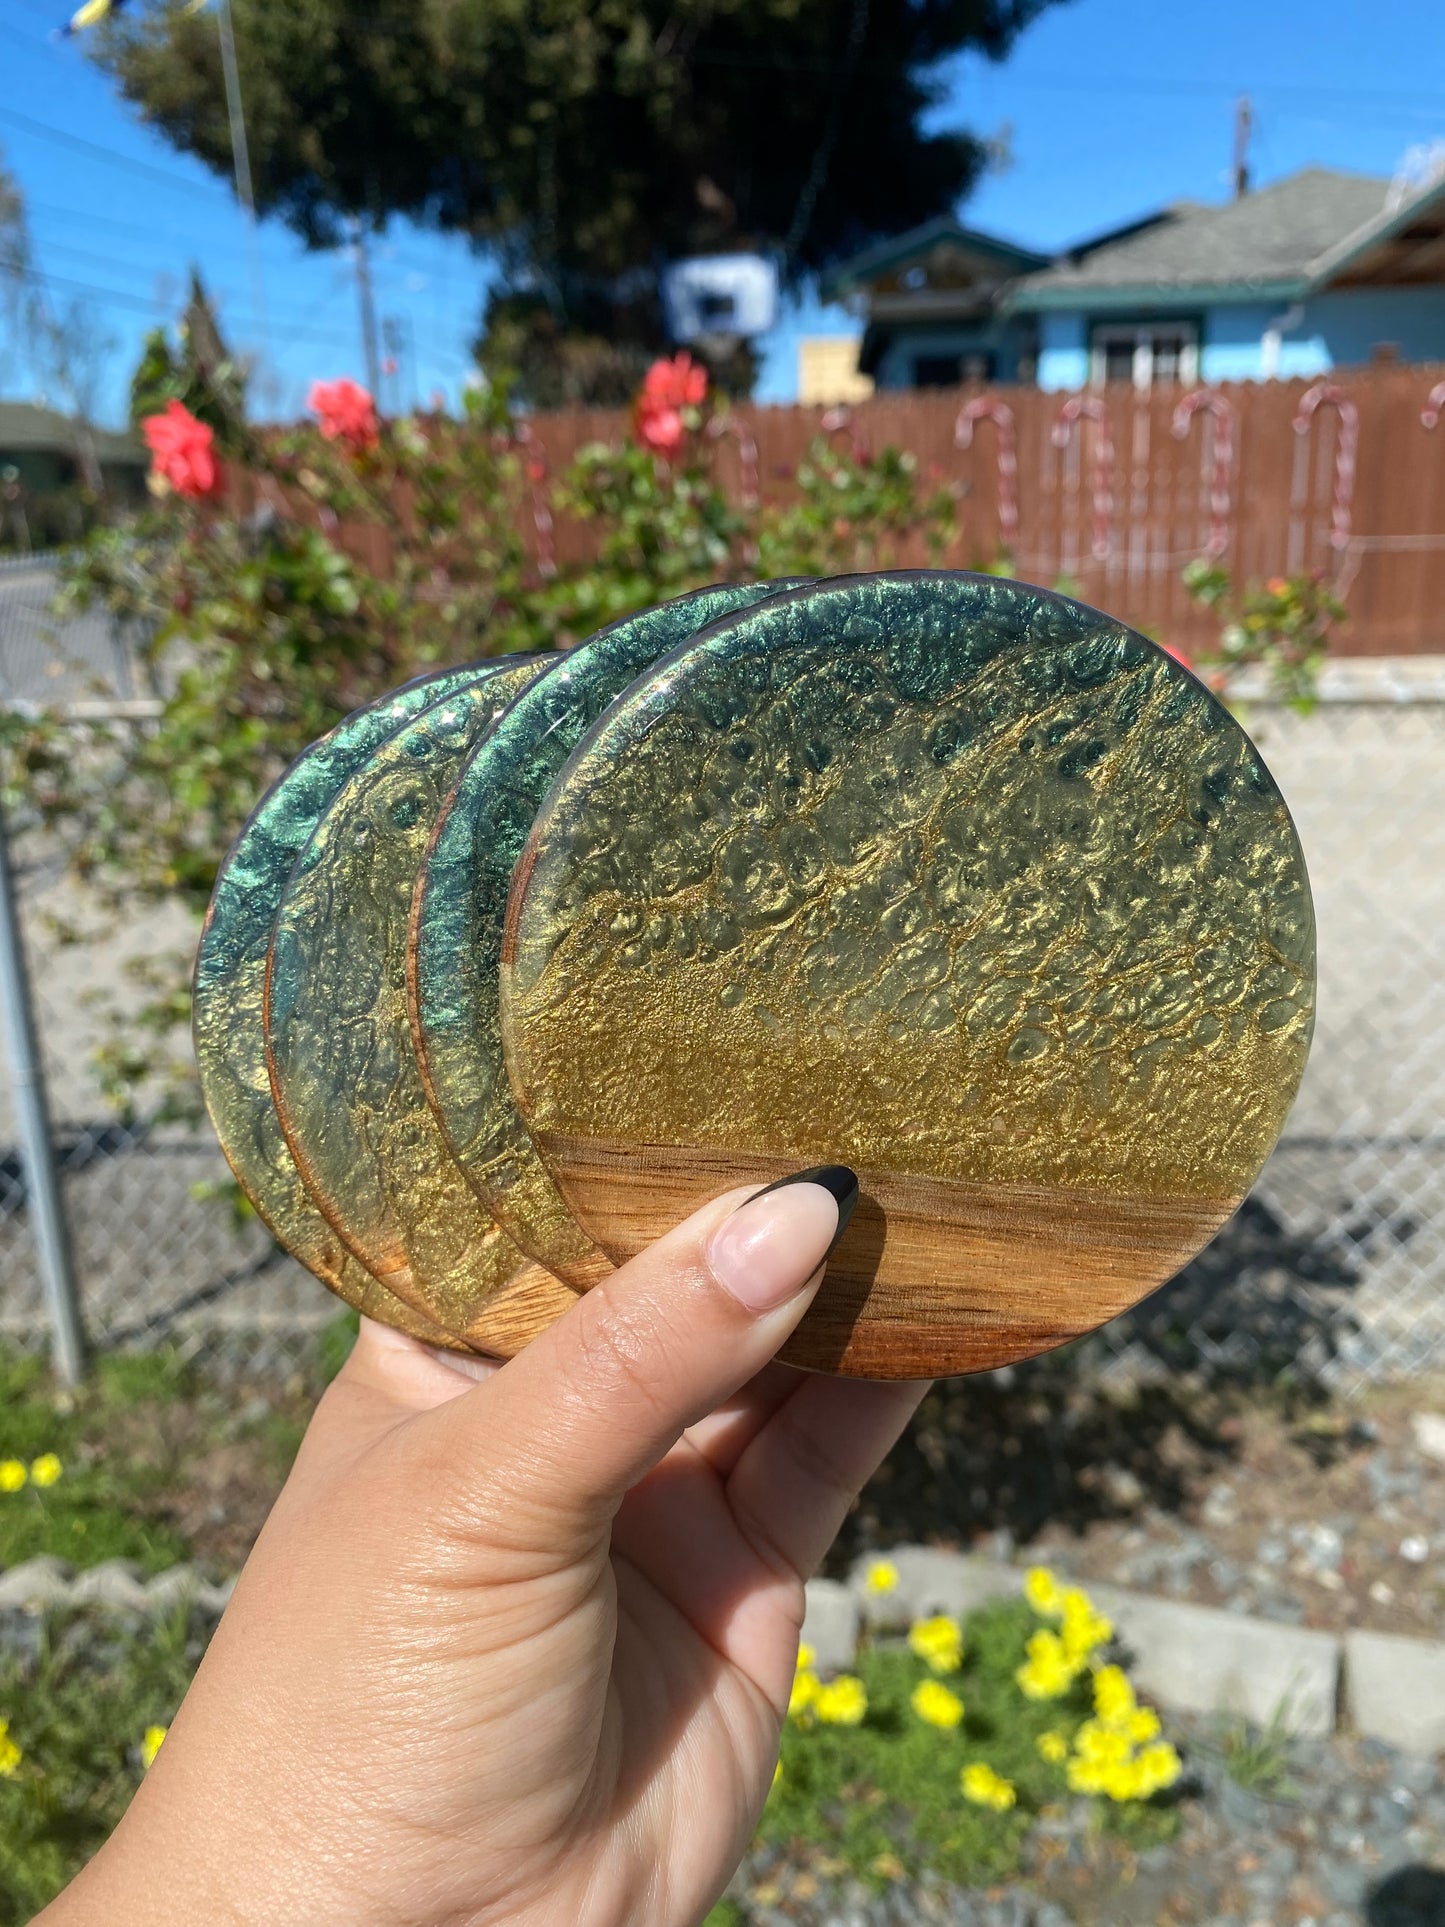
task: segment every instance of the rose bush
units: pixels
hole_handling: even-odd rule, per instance
[[[186,365],[187,402],[169,397],[144,424],[160,496],[137,521],[99,531],[72,559],[64,596],[68,609],[101,604],[141,638],[141,668],[162,708],[146,725],[0,716],[9,799],[20,820],[62,838],[94,898],[120,916],[136,903],[178,899],[200,917],[222,858],[259,794],[306,745],[351,709],[407,678],[442,664],[514,650],[566,646],[618,617],[709,582],[747,576],[840,573],[938,553],[953,524],[947,495],[923,491],[908,456],[815,445],[786,504],[733,506],[714,475],[714,452],[728,419],[713,413],[704,369],[681,354],[652,367],[637,401],[629,440],[588,445],[549,483],[540,443],[498,392],[470,392],[461,420],[428,411],[382,422],[366,389],[346,377],[314,383],[309,396],[314,421],[273,432],[246,427],[227,396],[207,399],[208,362]],[[177,952],[138,965],[144,996],[129,995],[98,1056],[109,1093],[123,1112],[195,1115],[199,1100],[186,1045],[189,957]],[[588,554],[556,561],[523,534],[554,510],[579,526]]]

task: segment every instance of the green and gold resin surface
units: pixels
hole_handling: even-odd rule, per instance
[[[520,1248],[581,1289],[611,1270],[609,1262],[577,1225],[526,1131],[503,1069],[497,978],[511,875],[549,786],[588,727],[637,676],[711,623],[796,585],[792,583],[709,587],[613,624],[571,650],[561,666],[523,692],[476,748],[441,819],[419,883],[415,908],[412,993],[415,1046],[431,1100],[454,1155],[494,1214]],[[672,827],[661,820],[652,829],[665,842]]]
[[[434,1342],[445,1342],[440,1329],[390,1292],[349,1252],[308,1194],[276,1117],[266,1066],[262,1007],[267,954],[286,879],[322,814],[344,784],[400,726],[449,692],[511,666],[503,659],[456,668],[418,679],[345,718],[293,763],[256,806],[219,872],[198,948],[193,987],[193,1036],[205,1101],[221,1146],[243,1191],[276,1238],[348,1305]]]
[[[283,1130],[308,1191],[347,1247],[388,1289],[436,1324],[482,1350],[510,1350],[562,1311],[575,1295],[525,1259],[486,1211],[451,1157],[428,1106],[411,1044],[405,994],[410,900],[432,826],[468,751],[515,695],[550,665],[531,659],[457,688],[395,732],[342,787],[317,824],[286,886],[273,934],[265,1016],[271,1087]]]
[[[1314,924],[1305,867],[1290,816],[1256,749],[1216,697],[1158,648],[1097,612],[1039,590],[984,577],[921,573],[838,580],[736,614],[663,662],[590,730],[541,808],[513,885],[500,989],[506,1064],[520,1111],[571,1213],[613,1260],[624,1260],[722,1187],[838,1160],[858,1168],[863,1196],[814,1306],[783,1356],[820,1370],[907,1377],[998,1366],[1094,1328],[1173,1275],[1237,1207],[1276,1139],[1304,1069],[1314,1012]]]

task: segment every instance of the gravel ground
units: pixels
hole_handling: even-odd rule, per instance
[[[1360,1628],[1439,1639],[1445,1629],[1445,1382],[1434,1378],[1382,1390],[1353,1407],[1322,1410],[1290,1422],[1277,1411],[1250,1410],[1220,1421],[1225,1443],[1234,1449],[1224,1468],[1197,1482],[1181,1513],[1171,1514],[1152,1504],[1127,1470],[1107,1462],[1095,1473],[1100,1487],[1121,1502],[1119,1517],[1094,1523],[1080,1538],[1055,1521],[1031,1549],[1074,1575],[1295,1624],[1333,1630]]]
[[[1429,1638],[1445,1638],[1445,1376],[1438,1374],[1373,1388],[1354,1400],[1293,1399],[1247,1386],[1211,1387],[1168,1374],[1129,1384],[1080,1377],[1063,1362],[1044,1360],[1014,1372],[938,1385],[846,1525],[828,1569],[842,1578],[859,1554],[920,1541],[1026,1564],[1044,1561],[1077,1578],[1327,1630],[1363,1629]]]
[[[1169,1721],[1186,1754],[1191,1790],[1182,1803],[1183,1826],[1175,1842],[1136,1855],[1091,1832],[1085,1809],[1045,1815],[1032,1835],[1029,1879],[1004,1889],[963,1891],[934,1881],[901,1882],[878,1894],[831,1870],[826,1855],[759,1850],[750,1856],[729,1891],[749,1927],[914,1927],[914,1923],[948,1923],[952,1927],[1362,1927],[1441,1927],[1445,1920],[1445,1782],[1437,1763],[1409,1759],[1372,1741],[1336,1740],[1292,1743],[1267,1796],[1237,1786],[1225,1769],[1217,1725]]]

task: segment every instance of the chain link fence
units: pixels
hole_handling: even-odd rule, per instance
[[[1333,664],[1319,708],[1306,717],[1259,702],[1246,717],[1296,816],[1312,876],[1319,924],[1320,988],[1316,1042],[1304,1086],[1284,1137],[1243,1210],[1187,1272],[1096,1340],[1091,1352],[1112,1372],[1187,1367],[1258,1378],[1293,1370],[1351,1389],[1374,1378],[1445,1366],[1445,658]],[[88,1340],[96,1348],[178,1341],[192,1348],[240,1353],[248,1365],[299,1362],[339,1309],[320,1286],[226,1205],[224,1160],[205,1128],[115,1120],[93,1058],[106,1033],[102,1003],[125,1009],[127,961],[194,945],[195,929],[180,912],[149,911],[103,937],[57,854],[23,837],[14,852],[36,1019],[49,1088],[55,1150]],[[123,714],[138,710],[123,637],[46,632],[47,595],[32,563],[0,574],[0,700],[41,702],[53,660],[74,663],[74,703],[112,701]],[[17,1131],[11,1066],[0,1063],[0,1340],[44,1343],[46,1320]]]

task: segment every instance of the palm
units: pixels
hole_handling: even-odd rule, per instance
[[[826,1381],[771,1365],[729,1404],[689,1431],[652,1473],[628,1495],[614,1523],[610,1550],[617,1614],[597,1768],[612,1823],[623,1819],[639,1876],[665,1867],[670,1903],[662,1917],[686,1919],[703,1905],[742,1852],[768,1790],[793,1671],[803,1607],[803,1580],[833,1536],[851,1469],[834,1455],[847,1450],[849,1409],[897,1398],[897,1389]],[[801,1489],[813,1488],[814,1504],[797,1507]],[[695,1794],[700,1785],[710,1796],[700,1811]],[[672,1824],[685,1809],[687,1826]]]

